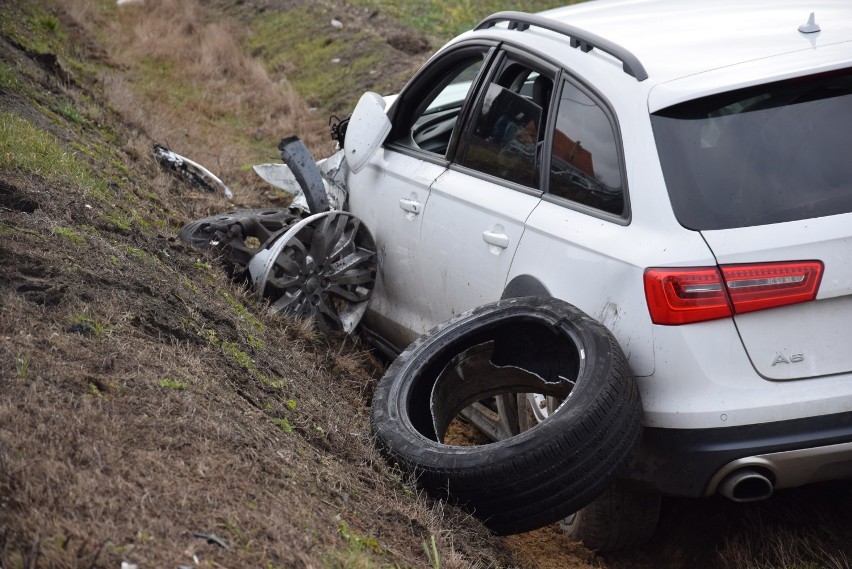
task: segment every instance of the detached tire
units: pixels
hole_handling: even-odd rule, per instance
[[[642,410],[638,393],[624,354],[608,330],[575,307],[557,299],[530,297],[498,301],[459,315],[423,335],[395,360],[377,386],[372,407],[372,427],[379,446],[388,459],[418,477],[418,483],[433,495],[464,505],[497,534],[521,533],[545,526],[583,508],[606,490],[630,463],[641,436]],[[482,399],[514,393],[539,393],[564,402],[541,423],[510,438],[478,446],[453,446],[442,443],[448,426],[461,409]]]

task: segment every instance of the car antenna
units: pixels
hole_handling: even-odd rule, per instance
[[[821,30],[820,26],[815,23],[815,13],[811,11],[808,21],[798,27],[798,31],[806,34],[820,32]]]

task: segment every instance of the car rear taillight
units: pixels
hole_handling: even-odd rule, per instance
[[[728,265],[712,267],[665,269],[646,269],[644,277],[645,294],[652,320],[655,324],[678,325],[727,317],[738,314],[813,300],[816,296],[823,270],[823,264],[818,261]]]

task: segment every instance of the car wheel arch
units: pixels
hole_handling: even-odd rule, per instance
[[[520,297],[531,296],[549,298],[553,296],[545,285],[535,277],[527,274],[523,274],[515,277],[507,284],[501,296],[501,300]]]

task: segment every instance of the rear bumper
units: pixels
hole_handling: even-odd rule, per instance
[[[740,467],[753,466],[765,471],[777,488],[797,486],[814,482],[852,477],[852,411],[842,413],[752,425],[709,429],[677,429],[645,428],[639,452],[625,477],[646,489],[673,496],[696,497],[714,493],[721,479],[727,474]]]

